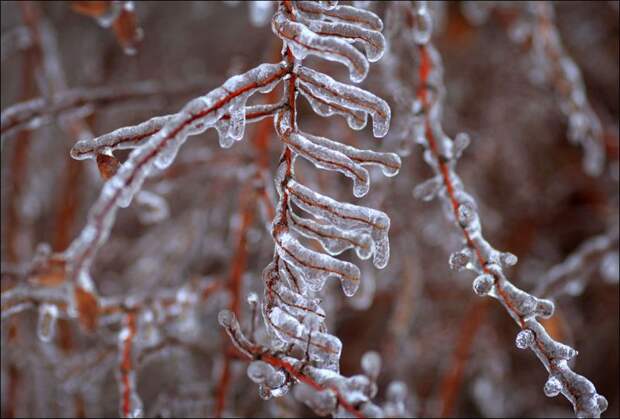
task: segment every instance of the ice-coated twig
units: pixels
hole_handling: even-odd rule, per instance
[[[260,385],[259,392],[263,398],[283,395],[294,381],[296,396],[320,415],[336,413],[340,407],[353,416],[374,416],[381,411],[369,402],[372,392],[356,392],[353,387],[362,379],[356,377],[346,378],[338,374],[342,345],[340,340],[327,332],[324,313],[313,293],[321,291],[326,281],[331,278],[339,280],[345,295],[352,296],[359,287],[360,272],[358,266],[333,257],[348,249],[354,249],[361,259],[372,257],[376,267],[385,268],[389,258],[388,232],[390,220],[383,212],[356,205],[343,203],[314,191],[295,180],[294,165],[297,157],[302,157],[323,170],[337,171],[352,179],[354,196],[361,197],[368,193],[370,176],[365,166],[379,166],[385,175],[394,176],[400,168],[400,158],[394,154],[362,150],[325,138],[301,131],[298,127],[297,97],[300,93],[307,99],[316,113],[322,116],[343,115],[352,129],[362,129],[371,115],[374,136],[383,137],[388,131],[391,110],[385,101],[362,89],[335,80],[302,64],[303,59],[310,54],[320,58],[346,64],[352,81],[361,82],[367,74],[369,61],[376,61],[382,56],[385,45],[379,18],[372,13],[352,7],[326,3],[283,1],[272,19],[272,30],[284,43],[282,59],[291,70],[284,84],[284,106],[278,106],[274,118],[276,132],[284,147],[275,178],[275,185],[279,200],[275,208],[271,231],[275,246],[274,258],[263,272],[265,288],[262,312],[271,341],[268,347],[287,348],[283,353],[288,361],[266,354],[248,366],[248,376]],[[231,312],[220,312],[220,321],[240,351],[251,357],[262,350],[244,336]],[[300,241],[301,237],[318,241],[326,253],[308,248]],[[338,384],[324,386],[320,384],[326,377]],[[308,364],[303,371],[293,365],[301,362]],[[296,213],[292,204],[305,213],[306,218]],[[352,43],[360,43],[365,53],[357,50]],[[326,390],[338,388],[335,394]]]
[[[96,110],[112,106],[119,106],[125,104],[139,103],[143,101],[167,95],[194,91],[199,88],[213,84],[211,77],[187,82],[162,83],[154,81],[145,81],[123,85],[108,87],[82,88],[64,89],[55,93],[49,98],[39,97],[15,104],[3,110],[1,115],[0,132],[3,141],[12,135],[25,129],[34,129],[68,115],[76,115],[85,116],[91,114]]]
[[[560,109],[568,121],[568,139],[583,148],[583,165],[585,172],[592,176],[600,175],[605,167],[606,154],[604,137],[601,122],[589,103],[581,71],[575,62],[565,49],[555,21],[554,3],[547,1],[537,1],[535,2],[467,2],[463,4],[466,9],[465,15],[474,23],[480,24],[496,8],[499,13],[504,9],[516,9],[517,17],[510,20],[508,30],[512,41],[528,46],[532,64],[530,71],[533,81],[550,85],[558,98]]]
[[[134,149],[146,143],[149,139],[160,131],[176,114],[154,117],[146,121],[134,126],[124,127],[95,138],[77,141],[71,151],[72,157],[79,160],[90,158],[94,158],[101,154],[108,154],[112,153],[116,150],[129,149]],[[282,104],[270,104],[266,105],[260,105],[248,106],[245,111],[246,122],[252,123],[274,114],[278,110],[284,105]],[[225,114],[220,118],[226,122],[231,119],[231,114]]]
[[[412,108],[420,110],[416,116],[414,129],[415,141],[424,147],[424,159],[436,174],[434,178],[416,187],[415,195],[428,199],[438,196],[441,200],[446,217],[458,227],[463,237],[464,248],[450,256],[450,264],[453,269],[461,270],[466,269],[474,271],[478,275],[473,282],[474,292],[481,296],[489,296],[498,300],[521,328],[516,338],[516,346],[521,349],[531,348],[549,372],[549,378],[545,386],[545,394],[551,398],[561,392],[572,404],[577,416],[598,417],[607,407],[607,400],[596,392],[594,385],[586,378],[572,371],[567,362],[578,353],[573,349],[552,339],[536,318],[548,318],[553,314],[554,306],[551,301],[537,298],[519,289],[510,282],[504,273],[504,267],[514,265],[517,261],[516,256],[496,250],[482,235],[481,225],[474,198],[467,193],[455,169],[456,163],[469,141],[463,134],[458,134],[454,141],[443,132],[441,121],[444,96],[443,71],[439,54],[430,41],[431,24],[419,28],[418,33],[423,35],[414,38],[419,60],[416,96]],[[425,2],[417,2],[407,12],[423,18],[411,21],[433,22]]]
[[[615,225],[608,231],[587,240],[583,243],[563,261],[549,269],[537,284],[534,294],[543,296],[556,298],[561,294],[568,293],[577,294],[584,288],[585,283],[595,270],[600,269],[604,276],[607,270],[612,271],[615,263],[615,274],[617,278],[618,244],[618,225]],[[611,279],[617,283],[617,279]]]
[[[128,206],[145,179],[153,169],[165,169],[172,163],[180,147],[190,135],[196,135],[220,122],[226,114],[235,115],[227,122],[226,129],[220,126],[220,144],[227,145],[240,139],[245,125],[245,103],[251,95],[260,91],[265,92],[273,88],[289,71],[289,67],[283,63],[261,65],[241,75],[230,78],[223,86],[187,103],[183,109],[172,117],[151,137],[132,152],[127,160],[105,184],[98,199],[90,210],[87,224],[65,253],[66,259],[71,262],[72,282],[76,282],[86,289],[92,290],[92,284],[87,272],[97,250],[106,240],[115,217],[116,208]]]
[[[375,381],[379,372],[380,360],[377,354],[366,354],[362,359],[362,368],[365,373],[346,378],[329,368],[322,368],[314,366],[306,360],[301,360],[292,354],[286,354],[252,342],[245,336],[234,314],[229,310],[220,311],[218,319],[239,351],[250,361],[247,371],[249,378],[258,384],[261,396],[265,398],[285,394],[290,386],[295,385],[294,394],[297,399],[304,401],[313,411],[322,416],[332,414],[338,417],[383,417],[385,412],[390,417],[406,417],[408,413],[402,404],[406,390],[405,384],[399,383],[401,390],[398,397],[388,391],[388,399],[383,409],[369,400],[378,392]]]

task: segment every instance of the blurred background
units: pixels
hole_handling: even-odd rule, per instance
[[[436,19],[433,41],[442,57],[447,94],[443,118],[446,134],[468,133],[473,141],[457,165],[467,189],[477,200],[485,235],[496,248],[516,254],[520,262],[506,273],[516,286],[556,302],[556,314],[544,324],[553,337],[579,350],[573,369],[589,378],[610,403],[604,418],[620,415],[619,377],[618,206],[619,27],[618,2],[553,2],[557,26],[566,51],[580,68],[591,106],[602,123],[606,164],[601,176],[586,175],[582,164],[583,150],[567,141],[567,122],[551,86],[536,81],[528,46],[511,41],[510,13],[519,14],[519,4],[477,22],[470,6],[462,2],[430,3]],[[272,34],[268,19],[258,19],[247,2],[135,2],[135,15],[144,37],[140,42],[124,42],[123,32],[101,27],[71,2],[34,2],[26,6],[3,0],[0,25],[2,36],[1,111],[32,98],[49,98],[69,91],[90,99],[32,119],[29,126],[2,134],[2,292],[15,287],[40,243],[48,243],[55,252],[63,251],[85,224],[87,213],[103,185],[93,161],[71,160],[68,150],[88,130],[96,136],[180,109],[185,102],[220,85],[227,78],[265,62],[279,61],[281,42]],[[572,417],[572,406],[563,397],[546,398],[542,390],[548,375],[531,351],[520,351],[513,345],[518,328],[496,300],[478,298],[471,290],[472,273],[450,271],[448,256],[461,247],[459,234],[443,215],[438,201],[424,202],[413,198],[412,188],[433,175],[406,130],[410,108],[396,101],[381,62],[371,65],[369,77],[360,85],[388,101],[393,109],[392,129],[384,140],[373,139],[369,128],[352,132],[339,117],[319,118],[304,101],[299,120],[303,130],[360,147],[401,153],[402,171],[393,179],[374,174],[370,192],[363,200],[351,196],[349,180],[298,160],[297,177],[328,196],[384,210],[391,218],[391,261],[385,270],[376,270],[369,261],[355,261],[362,271],[363,285],[354,298],[345,298],[337,284],[328,284],[322,296],[330,331],[343,341],[342,375],[359,374],[361,355],[372,349],[384,357],[377,400],[384,398],[386,383],[399,379],[409,386],[409,410],[417,416],[496,417]],[[272,175],[282,147],[268,122],[247,126],[245,139],[229,149],[220,149],[213,129],[188,141],[171,167],[146,181],[144,188],[164,198],[169,212],[159,217],[146,202],[119,211],[110,239],[99,252],[92,273],[101,296],[131,296],[178,288],[195,277],[226,281],[238,260],[236,249],[242,213],[259,157],[255,139],[267,132],[270,171]],[[2,336],[2,417],[118,416],[115,340],[104,330],[87,333],[74,321],[60,319],[53,342],[41,342],[36,335],[37,313],[32,309],[6,318],[3,305]],[[137,383],[147,416],[213,416],[227,342],[216,322],[217,313],[230,302],[225,288],[195,310],[188,330],[178,332],[190,342],[150,354],[138,367]],[[293,416],[313,414],[290,396],[263,402],[245,372],[246,362],[231,363],[232,382],[222,415],[244,417]],[[247,264],[243,275],[242,295],[263,290],[260,274],[272,257],[273,245],[264,219],[257,215],[246,234]],[[541,285],[555,267],[595,239],[604,244],[575,263],[573,271],[550,286]],[[46,43],[43,63],[38,61],[28,38],[28,16],[33,15],[57,39]],[[396,56],[405,83],[415,84],[416,53],[415,47]],[[307,59],[308,65],[345,81],[344,67]],[[358,2],[384,17],[387,2]],[[243,304],[245,325],[251,317],[249,305]]]

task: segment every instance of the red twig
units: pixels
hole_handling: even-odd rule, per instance
[[[451,366],[442,381],[441,388],[441,417],[450,417],[454,416],[454,409],[456,400],[458,396],[463,377],[464,370],[466,363],[469,358],[469,354],[477,332],[483,320],[489,305],[489,299],[473,302],[468,311],[462,324],[460,333],[456,343]]]

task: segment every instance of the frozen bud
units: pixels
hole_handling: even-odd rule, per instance
[[[558,378],[553,375],[549,377],[544,386],[544,394],[548,397],[554,397],[558,395],[561,391],[562,389],[562,384]]]
[[[535,313],[536,315],[544,318],[548,318],[552,316],[554,312],[555,307],[553,302],[549,300],[543,299],[539,299],[536,304]]]
[[[44,260],[46,260],[50,257],[52,252],[52,248],[50,244],[46,243],[39,243],[36,247],[34,256],[33,260],[36,262],[40,262]]]
[[[420,199],[427,202],[435,198],[440,189],[442,183],[440,178],[436,177],[425,181],[415,187],[413,191],[413,195],[416,199]]]
[[[426,5],[422,5],[424,6],[419,7],[415,14],[414,19],[415,19],[414,26],[412,30],[412,34],[414,42],[418,44],[424,44],[428,43],[432,34],[432,19]]]
[[[247,299],[248,304],[253,308],[257,306],[259,302],[259,298],[257,293],[253,292],[252,292],[248,294]]]
[[[456,159],[460,158],[465,149],[468,147],[471,141],[469,135],[465,133],[459,133],[454,137],[453,150],[453,157]]]
[[[270,365],[262,361],[255,361],[250,363],[247,369],[247,374],[250,379],[256,383],[264,383],[267,379],[268,376],[274,372],[274,368]]]
[[[601,413],[607,410],[608,406],[608,402],[606,398],[604,396],[600,395],[596,395],[596,400],[598,408]]]
[[[609,283],[616,284],[619,282],[620,275],[619,252],[609,252],[603,259],[600,264],[600,269],[601,275],[605,281]]]
[[[389,401],[396,402],[402,402],[406,399],[407,393],[407,387],[405,383],[401,381],[394,381],[389,384],[387,391],[387,397]]]
[[[475,278],[473,285],[473,289],[476,294],[480,296],[484,296],[488,294],[492,289],[494,284],[494,280],[492,275],[488,274],[482,274]]]
[[[500,258],[501,261],[504,266],[512,266],[516,265],[518,261],[518,257],[515,255],[509,252],[503,252],[505,253],[501,253]]]
[[[234,323],[236,323],[236,319],[234,314],[232,311],[228,310],[221,310],[218,314],[218,322],[221,326],[225,328],[229,328],[233,326]]]
[[[470,257],[469,253],[465,251],[459,251],[451,254],[449,260],[449,264],[451,269],[460,271],[466,268],[467,264],[469,263]]]
[[[56,325],[58,314],[58,309],[56,305],[50,304],[42,304],[39,309],[39,315],[37,325],[37,335],[41,341],[46,342],[50,342],[53,338],[55,333]]]
[[[528,329],[524,329],[519,332],[516,337],[515,341],[517,348],[521,349],[525,349],[532,345],[534,341],[535,337],[533,332],[532,331]]]
[[[364,354],[361,361],[361,365],[364,372],[371,380],[375,381],[379,374],[381,367],[381,357],[377,352],[373,351],[369,351]]]
[[[474,221],[476,214],[474,209],[471,204],[467,203],[463,203],[458,206],[457,215],[459,224],[463,227],[467,227]]]

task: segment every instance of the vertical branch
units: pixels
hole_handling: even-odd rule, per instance
[[[140,417],[142,414],[142,404],[136,392],[136,377],[134,361],[134,340],[137,334],[136,313],[130,311],[124,315],[123,326],[118,336],[119,352],[119,380],[120,406],[119,410],[121,417],[127,418],[134,417]]]
[[[516,338],[516,346],[521,349],[531,348],[550,375],[544,387],[545,395],[552,397],[562,393],[572,404],[576,414],[597,417],[607,408],[607,401],[588,379],[574,372],[567,363],[578,353],[573,349],[553,340],[537,318],[547,318],[553,316],[554,306],[551,301],[537,298],[515,287],[504,274],[503,267],[514,265],[517,261],[516,255],[497,251],[482,235],[482,228],[474,198],[467,193],[455,169],[457,161],[469,142],[461,134],[453,141],[443,133],[441,122],[444,93],[443,77],[440,56],[429,41],[432,28],[430,24],[423,27],[429,36],[419,37],[416,41],[420,62],[418,70],[418,88],[415,96],[421,109],[422,129],[416,140],[422,144],[428,156],[425,160],[436,174],[434,178],[417,187],[424,191],[429,185],[438,185],[428,197],[439,196],[447,207],[446,216],[455,224],[462,235],[464,247],[461,251],[453,253],[450,258],[451,268],[460,270],[467,269],[476,272],[477,276],[473,283],[474,292],[481,296],[488,296],[498,300],[521,329]],[[432,23],[431,17],[424,1],[416,4],[416,16]],[[428,93],[432,88],[434,92],[432,98]]]

